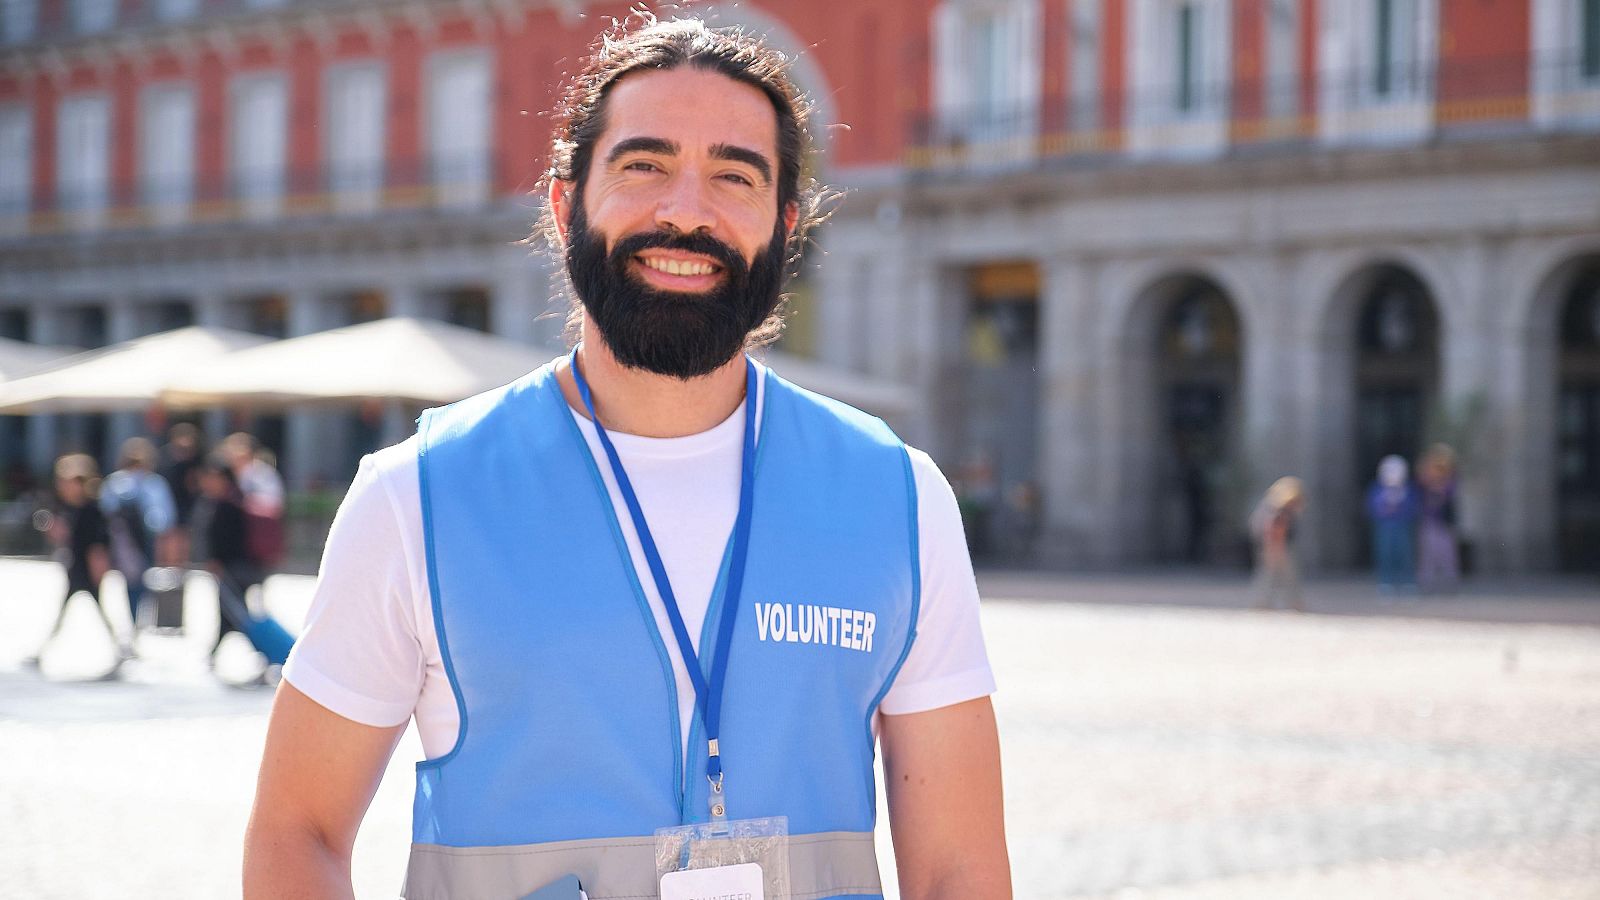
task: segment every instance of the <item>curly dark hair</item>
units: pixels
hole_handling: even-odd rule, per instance
[[[635,12],[643,26],[629,31],[629,20],[620,21],[598,37],[582,69],[569,82],[557,107],[550,166],[540,181],[541,196],[547,192],[552,179],[573,184],[573,204],[582,203],[582,189],[592,163],[595,145],[606,126],[607,103],[611,90],[626,76],[641,70],[669,71],[685,66],[721,74],[762,91],[772,104],[777,118],[777,200],[779,219],[792,202],[799,212],[785,251],[785,275],[794,275],[812,228],[824,218],[819,213],[823,191],[805,172],[812,147],[808,124],[811,106],[787,73],[791,59],[738,27],[711,28],[699,19],[656,20],[649,12]],[[747,343],[753,347],[770,343],[781,332],[786,301],[751,334]],[[535,238],[541,236],[550,249],[560,251],[562,244],[553,208],[547,203]],[[569,335],[574,334],[583,309],[567,278]]]

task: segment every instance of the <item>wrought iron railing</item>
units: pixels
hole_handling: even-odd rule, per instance
[[[307,168],[237,171],[210,178],[168,177],[37,186],[30,197],[0,197],[0,236],[37,235],[71,231],[140,229],[232,221],[259,222],[331,216],[369,216],[407,210],[473,211],[491,209],[516,195],[505,190],[507,168],[493,155],[475,155],[451,158],[339,164]],[[528,171],[517,176],[531,183],[536,172]]]
[[[1333,76],[1318,72],[1310,79],[1252,79],[1198,84],[1181,93],[1175,84],[1131,87],[1111,96],[1101,92],[1050,95],[1026,104],[988,103],[915,115],[911,123],[912,142],[905,160],[915,169],[1029,166],[1041,160],[1067,157],[1090,161],[1148,152],[1298,147],[1328,139],[1358,138],[1394,142],[1424,140],[1440,134],[1469,133],[1478,125],[1600,129],[1600,62],[1581,52],[1543,58],[1520,54],[1502,57],[1441,60],[1437,65],[1390,68],[1381,76],[1375,69],[1353,70]]]

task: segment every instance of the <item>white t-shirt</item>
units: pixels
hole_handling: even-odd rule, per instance
[[[456,741],[460,716],[443,665],[433,620],[423,546],[416,437],[365,457],[332,525],[307,622],[283,671],[285,679],[321,705],[346,718],[372,726],[394,726],[414,717],[428,759],[447,753]],[[726,541],[737,512],[744,404],[708,432],[663,440],[616,433],[610,434],[645,514],[696,649]],[[924,711],[989,695],[995,688],[980,629],[977,590],[954,493],[926,453],[909,452],[917,491],[922,585],[917,638],[879,710],[890,715]],[[685,745],[695,702],[693,688],[637,537],[591,422],[574,410],[573,415],[593,452],[674,670]]]

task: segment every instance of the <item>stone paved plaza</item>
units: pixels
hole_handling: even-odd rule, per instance
[[[1516,587],[1514,595],[1482,589],[1455,600],[1382,606],[1355,584],[1315,585],[1308,615],[1242,610],[1243,582],[1221,578],[986,578],[985,626],[1001,689],[996,698],[1004,748],[1008,826],[1018,897],[1141,900],[1267,900],[1271,898],[1600,898],[1600,594],[1583,585]],[[48,629],[60,574],[44,564],[3,561],[0,568],[0,883],[3,898],[223,898],[238,895],[239,855],[271,692],[263,688],[223,686],[206,669],[202,658],[216,626],[202,589],[192,592],[191,635],[150,638],[121,681],[93,681],[111,661],[111,647],[81,599],[39,673],[19,665]],[[387,775],[356,847],[355,878],[360,897],[394,897],[406,854],[411,766],[419,745],[408,735]],[[304,613],[307,580],[282,576],[269,583],[269,606],[288,621]],[[218,666],[222,678],[247,682],[257,666],[244,644],[228,643]],[[879,848],[893,880],[886,829]]]

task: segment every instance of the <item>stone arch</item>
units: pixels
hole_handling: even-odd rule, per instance
[[[1317,417],[1307,478],[1310,496],[1307,514],[1315,522],[1317,564],[1348,567],[1363,559],[1361,492],[1366,480],[1363,471],[1378,446],[1414,454],[1423,433],[1429,406],[1438,395],[1447,306],[1439,301],[1450,282],[1444,270],[1425,255],[1409,250],[1359,256],[1333,280],[1312,320]],[[1361,344],[1364,319],[1374,314],[1373,305],[1380,302],[1379,292],[1393,290],[1415,291],[1421,358],[1377,370],[1363,369]]]
[[[1517,294],[1520,327],[1510,333],[1519,336],[1519,365],[1512,370],[1521,387],[1508,414],[1509,431],[1521,438],[1513,444],[1506,469],[1510,496],[1525,498],[1523,530],[1528,534],[1527,564],[1534,568],[1573,567],[1577,561],[1573,553],[1563,551],[1564,541],[1571,544],[1569,510],[1582,486],[1561,484],[1565,464],[1597,465],[1586,453],[1577,460],[1562,459],[1562,419],[1577,418],[1566,425],[1584,430],[1600,427],[1589,420],[1600,417],[1600,399],[1589,393],[1600,387],[1600,372],[1568,372],[1561,322],[1572,303],[1583,301],[1573,293],[1584,287],[1600,293],[1600,242],[1589,239],[1551,248],[1551,253],[1564,252],[1560,259],[1550,262],[1536,282]],[[1562,410],[1564,397],[1574,409]],[[1577,451],[1587,446],[1579,435]]]
[[[1246,479],[1242,469],[1243,375],[1249,304],[1240,279],[1211,261],[1150,262],[1129,273],[1127,300],[1103,337],[1116,373],[1111,386],[1119,470],[1116,512],[1120,555],[1129,560],[1209,562],[1236,561],[1239,536],[1232,533],[1234,497]]]

